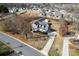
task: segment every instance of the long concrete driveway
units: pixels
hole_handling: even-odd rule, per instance
[[[48,33],[49,37],[49,39],[47,43],[43,49],[41,51],[46,55],[48,55],[48,53],[53,43],[54,43],[55,37],[57,33],[55,32],[50,32],[52,33]]]
[[[64,39],[63,43],[62,54],[62,56],[69,56],[69,40],[74,38],[76,37],[64,37],[63,41]]]
[[[22,55],[27,56],[45,56],[43,54],[28,46],[12,38],[2,33],[0,33],[0,41],[1,41],[7,44],[8,43],[10,44],[8,45],[18,51],[22,52]]]
[[[69,39],[65,37],[63,43],[63,47],[62,56],[69,56]]]

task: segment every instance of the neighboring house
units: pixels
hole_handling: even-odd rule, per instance
[[[43,11],[42,13],[41,9],[36,9],[38,10],[33,10],[39,14],[39,16],[42,16]]]
[[[49,27],[48,20],[43,18],[40,18],[40,19],[33,22],[32,25],[32,31],[39,32],[37,31],[42,32],[46,32],[47,33],[48,32],[50,28]]]
[[[66,11],[64,10],[60,10],[60,11],[56,9],[54,10],[53,10],[48,13],[49,15],[60,19],[61,18],[62,18],[66,15]]]
[[[9,9],[9,13],[13,13],[17,11],[17,8],[15,7],[11,7],[13,8],[7,8]]]
[[[50,16],[51,9],[45,7],[45,8],[42,9],[43,15],[44,16]]]
[[[51,13],[51,9],[47,9],[45,13],[47,14],[45,15],[50,17],[51,15],[52,17]]]
[[[9,13],[13,13],[13,11],[10,7],[9,9]]]
[[[40,9],[36,6],[33,6],[32,9],[33,10],[37,10]]]
[[[22,8],[18,8],[18,11],[22,11],[23,9]]]
[[[42,16],[42,12],[43,13],[41,9],[37,6],[31,6],[31,11],[35,11],[35,12],[39,13],[39,16]]]
[[[54,10],[52,13],[53,18],[54,17],[61,18],[61,14],[59,10]]]

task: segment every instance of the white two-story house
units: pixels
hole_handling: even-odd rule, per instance
[[[43,18],[38,19],[40,20],[36,20],[32,22],[32,31],[36,32],[40,31],[38,32],[46,32],[47,33],[48,32],[50,28],[49,27],[48,20]]]

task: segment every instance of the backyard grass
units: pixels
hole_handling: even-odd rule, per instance
[[[48,54],[50,55],[48,56],[60,56],[61,54],[63,41],[61,37],[58,35],[56,36],[58,37],[56,37],[54,42],[51,48],[52,49],[50,49]]]
[[[8,55],[14,52],[11,48],[7,46],[2,42],[0,40],[0,56],[3,56]]]
[[[73,41],[76,39],[71,40],[73,39],[70,40],[69,49],[69,55],[72,56],[79,56],[79,46],[78,41]]]
[[[79,49],[73,48],[70,46],[69,47],[69,55],[72,56],[79,56]]]
[[[72,24],[72,25],[67,26],[69,27],[68,31],[69,29],[69,32],[76,32],[76,28],[75,30],[76,26],[77,25]]]
[[[52,49],[50,49],[48,54],[50,55],[48,56],[60,56],[61,54],[62,49],[61,51],[63,40],[61,39],[63,39],[61,35],[60,37],[59,30],[60,26],[60,22],[58,21],[53,20],[51,21],[52,25],[51,27],[56,30],[57,34],[57,35],[53,44],[51,48]]]

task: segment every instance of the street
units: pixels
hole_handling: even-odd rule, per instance
[[[43,54],[39,52],[28,46],[12,38],[8,36],[1,33],[0,34],[0,41],[5,42],[3,43],[7,44],[12,48],[20,52],[22,52],[22,55],[27,56],[45,56]]]

